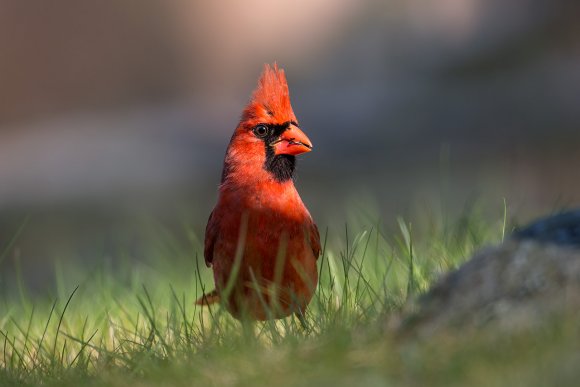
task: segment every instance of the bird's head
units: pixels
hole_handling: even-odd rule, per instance
[[[290,101],[288,87],[284,71],[275,64],[271,66],[266,64],[250,102],[244,110],[240,122],[233,135],[226,156],[223,179],[227,178],[229,174],[235,173],[259,175],[265,173],[267,177],[283,182],[292,179],[295,164],[295,155],[311,151],[312,144],[306,135],[301,130],[293,111]]]

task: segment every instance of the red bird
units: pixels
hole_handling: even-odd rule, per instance
[[[250,102],[245,109],[227,148],[217,204],[210,216],[206,229],[204,254],[206,265],[213,268],[216,289],[198,300],[197,304],[209,304],[221,300],[229,312],[238,319],[263,320],[286,317],[295,312],[301,320],[318,283],[317,262],[320,251],[320,239],[318,230],[293,183],[296,155],[311,151],[313,145],[300,128],[290,103],[288,87],[284,71],[275,65],[266,65]]]

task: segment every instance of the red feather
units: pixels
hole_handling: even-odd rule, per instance
[[[198,303],[205,304],[216,302],[221,298],[229,312],[237,318],[267,319],[284,317],[292,313],[303,313],[313,295],[318,281],[316,261],[320,253],[320,239],[318,230],[296,189],[291,179],[282,181],[266,168],[267,147],[284,140],[282,135],[268,143],[253,132],[256,125],[288,125],[287,132],[304,134],[297,128],[296,118],[290,104],[288,88],[284,71],[276,66],[266,65],[250,103],[243,111],[242,118],[232,137],[226,153],[224,171],[217,204],[209,218],[206,230],[204,255],[206,264],[212,267],[217,290],[208,297],[202,298]],[[299,153],[295,150],[288,154],[292,155],[310,150],[309,142]],[[286,145],[286,149],[296,144],[293,136]]]

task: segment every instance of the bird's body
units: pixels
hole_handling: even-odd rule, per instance
[[[296,189],[292,180],[295,164],[295,155],[309,151],[311,147],[310,141],[299,128],[290,104],[285,76],[282,70],[266,66],[252,100],[245,110],[226,152],[218,201],[207,223],[204,255],[207,265],[213,268],[216,292],[230,313],[236,318],[261,320],[285,317],[292,313],[303,313],[312,297],[318,281],[316,261],[320,252],[319,232]]]

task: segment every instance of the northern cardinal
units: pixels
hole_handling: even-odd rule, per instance
[[[320,239],[318,230],[294,185],[293,178],[297,155],[311,151],[312,143],[302,131],[291,106],[285,73],[275,63],[272,67],[266,64],[250,103],[245,108],[228,146],[224,162],[218,201],[210,216],[206,227],[204,257],[206,265],[213,268],[216,289],[198,300],[197,304],[210,304],[221,300],[227,309],[235,318],[261,320],[286,317],[294,312],[303,321],[304,312],[312,297],[318,282],[317,261],[320,251]]]

